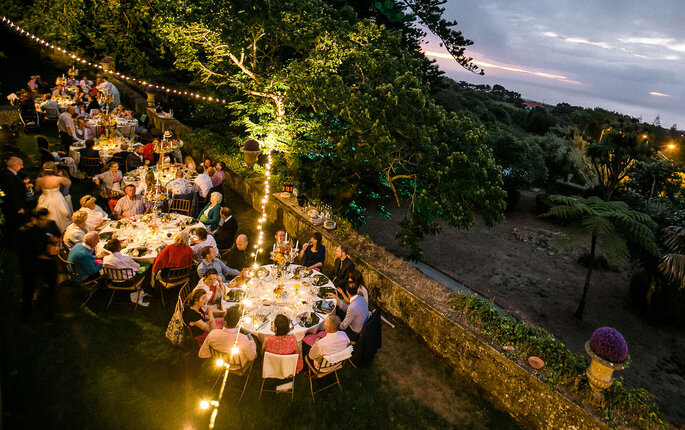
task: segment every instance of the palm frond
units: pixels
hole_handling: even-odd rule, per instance
[[[680,288],[685,287],[685,254],[668,254],[661,258],[659,265],[659,269],[667,276],[680,283]]]
[[[677,226],[669,226],[662,230],[665,235],[664,244],[670,249],[676,253],[685,254],[685,227]]]
[[[592,215],[584,217],[580,221],[581,225],[588,231],[592,232],[596,234],[611,234],[615,232],[614,226],[610,219],[597,215]]]

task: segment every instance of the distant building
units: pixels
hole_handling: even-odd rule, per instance
[[[534,101],[524,101],[523,104],[524,108],[528,110],[532,110],[534,108],[545,108],[545,105],[539,103]]]

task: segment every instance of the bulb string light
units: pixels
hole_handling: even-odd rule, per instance
[[[208,102],[225,104],[226,100],[221,98],[203,95],[195,92],[173,88],[166,85],[159,85],[148,80],[141,79],[118,72],[109,70],[102,65],[84,58],[76,53],[68,51],[37,36],[24,29],[10,20],[10,19],[2,15],[2,22],[20,34],[45,47],[52,49],[57,52],[66,55],[78,63],[95,68],[105,74],[113,75],[126,81],[137,83],[169,94],[173,94],[196,100]]]
[[[231,366],[234,361],[233,358],[240,353],[238,345],[238,338],[244,324],[246,309],[253,304],[249,299],[248,293],[251,286],[255,284],[253,278],[255,271],[259,267],[258,260],[259,256],[263,251],[263,230],[266,219],[266,206],[270,192],[272,157],[271,151],[269,151],[267,157],[267,162],[265,165],[265,179],[264,194],[261,200],[260,211],[260,216],[258,220],[257,229],[258,234],[256,242],[253,246],[254,252],[250,254],[254,259],[252,270],[248,272],[250,278],[247,282],[244,289],[245,295],[241,302],[241,314],[235,339],[229,355],[229,362],[227,363],[220,359],[216,360],[216,365],[223,368],[223,379],[217,400],[203,400],[200,404],[201,409],[205,409],[213,408],[211,414],[209,424],[209,430],[214,429],[217,415],[220,407]]]

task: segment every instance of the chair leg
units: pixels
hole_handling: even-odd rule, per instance
[[[312,373],[310,369],[309,371],[309,381],[310,389],[313,401],[314,402],[315,402],[315,398],[313,388]]]
[[[79,309],[82,309],[89,301],[95,293],[96,289],[94,287],[90,292],[88,296],[84,302],[80,305]]]
[[[342,387],[339,380],[337,373],[337,369],[334,373],[335,373],[335,378],[336,376],[337,383],[341,391],[343,391]]]
[[[264,377],[261,385],[260,392],[258,400],[261,400],[261,397],[262,393],[265,380]]]
[[[292,404],[294,400],[295,382],[295,375],[293,375],[292,382],[293,386],[292,384],[291,401]]]
[[[112,302],[116,292],[116,290],[113,290],[111,295],[110,299],[106,308],[106,310],[108,310]]]
[[[161,287],[160,290],[161,300],[163,308],[167,308],[165,307],[164,294],[165,288],[163,287]]]
[[[245,381],[244,386],[238,401],[239,402],[241,401],[243,397],[247,387],[251,372],[252,367],[250,367],[250,369],[247,374]]]

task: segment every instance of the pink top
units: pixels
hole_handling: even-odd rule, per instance
[[[265,340],[265,351],[268,352],[279,355],[287,355],[297,353],[297,341],[294,335],[287,335],[282,337],[272,336],[268,336]],[[298,374],[303,369],[303,361],[301,353],[298,358],[297,369]]]

